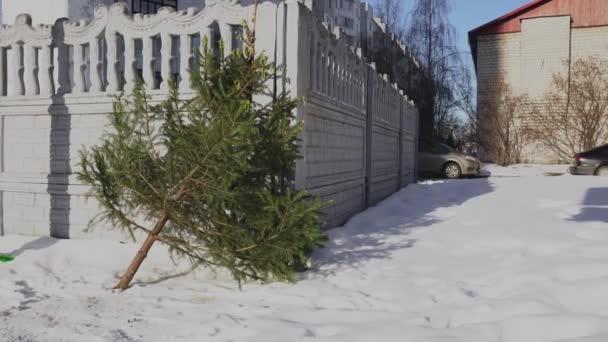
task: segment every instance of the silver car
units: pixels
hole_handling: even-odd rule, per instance
[[[420,174],[424,174],[436,176],[442,176],[446,178],[453,179],[461,178],[463,176],[472,176],[480,174],[481,163],[477,158],[457,151],[444,144],[434,142],[422,141],[419,145],[418,167]]]

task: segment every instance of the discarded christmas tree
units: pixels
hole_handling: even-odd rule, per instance
[[[132,233],[139,229],[147,234],[146,240],[115,288],[126,290],[153,244],[158,241],[169,246],[175,255],[189,258],[193,263],[228,269],[239,283],[247,279],[294,281],[295,268],[306,262],[308,253],[323,243],[321,214],[322,204],[302,191],[293,190],[293,172],[298,154],[297,142],[302,127],[293,116],[293,110],[299,102],[285,93],[274,93],[269,85],[274,68],[263,54],[256,55],[254,34],[245,29],[244,48],[227,56],[214,56],[204,42],[200,58],[200,71],[190,73],[195,94],[192,100],[181,100],[175,86],[168,99],[157,106],[152,106],[142,86],[137,86],[130,101],[123,97],[116,100],[111,118],[113,131],[105,135],[101,144],[81,152],[80,180],[92,186],[91,196],[96,197],[106,211],[101,218]]]

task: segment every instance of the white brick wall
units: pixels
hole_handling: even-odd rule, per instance
[[[91,145],[99,141],[104,128],[107,123],[106,115],[24,115],[14,116],[6,115],[4,119],[4,172],[47,174],[51,172],[56,173],[70,173],[71,169],[74,169],[79,161],[79,151],[83,145]]]
[[[571,37],[572,41],[572,56],[573,60],[583,57],[590,56],[594,56],[608,60],[608,27],[597,27],[593,28],[578,28],[572,29]]]
[[[595,56],[608,59],[608,27],[580,28],[571,28],[571,16],[557,16],[526,19],[522,21],[522,32],[512,33],[477,36],[477,61],[478,99],[482,97],[483,92],[492,78],[500,74],[508,81],[515,93],[526,93],[534,100],[539,100],[550,88],[553,74],[566,71],[565,61],[590,56]],[[540,143],[533,143],[523,150],[522,160],[526,162],[554,163],[557,159],[554,153],[550,151]]]
[[[78,184],[76,177],[71,173],[76,169],[79,162],[79,151],[84,147],[98,143],[108,123],[107,113],[111,111],[111,97],[97,98],[95,103],[69,103],[65,105],[25,106],[18,101],[10,105],[1,106],[0,144],[2,169],[0,173],[0,192],[2,215],[0,222],[3,233],[79,238],[97,236],[125,238],[123,234],[104,224],[89,225],[91,221],[102,211],[94,199],[87,200],[83,195],[87,188]],[[68,108],[72,112],[87,109],[94,112],[87,114],[67,114]],[[33,114],[21,113],[22,109]],[[61,112],[66,114],[47,114]]]
[[[571,18],[568,16],[552,17],[528,19],[522,21],[522,34],[521,65],[522,81],[519,88],[533,98],[542,97],[551,86],[553,74],[564,70],[564,62],[569,59],[570,25]]]
[[[482,91],[488,82],[498,74],[502,74],[515,90],[521,85],[521,33],[509,33],[489,36],[480,36],[478,39],[478,68],[477,72],[478,86],[478,90]]]
[[[23,234],[47,236],[50,234],[49,220],[50,210],[49,194],[24,193],[18,192],[2,192],[3,211],[4,217],[3,222],[4,232],[7,234]]]
[[[128,238],[125,233],[104,223],[97,222],[91,225],[91,221],[102,211],[94,199],[87,200],[84,196],[77,195],[55,194],[32,192],[2,191],[3,215],[2,225],[5,234],[19,234],[41,236],[58,235],[63,232],[63,237],[78,238],[87,238],[98,237],[122,239]]]

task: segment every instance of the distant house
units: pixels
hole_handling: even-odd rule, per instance
[[[343,37],[351,47],[358,48],[360,45],[359,38],[359,28],[360,24],[359,15],[361,0],[304,0],[316,16],[321,20],[326,23],[331,32],[338,26],[343,32]]]
[[[550,87],[553,74],[568,68],[563,64],[581,57],[593,55],[608,60],[608,0],[536,0],[479,27],[469,32],[469,39],[478,80],[478,94],[481,95],[493,78],[500,74],[509,82],[514,91],[527,94],[533,98],[541,97]],[[555,162],[555,156],[542,146],[537,145],[525,151],[524,158],[530,162]]]

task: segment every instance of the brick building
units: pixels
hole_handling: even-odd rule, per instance
[[[608,59],[608,0],[536,0],[505,15],[481,26],[469,32],[469,40],[475,65],[478,83],[478,95],[482,94],[488,83],[498,75],[502,75],[516,93],[528,94],[532,99],[539,99],[550,88],[553,75],[558,72],[562,72],[568,67],[566,63],[588,55]],[[557,157],[537,142],[524,152],[523,159],[529,162],[555,162]]]

